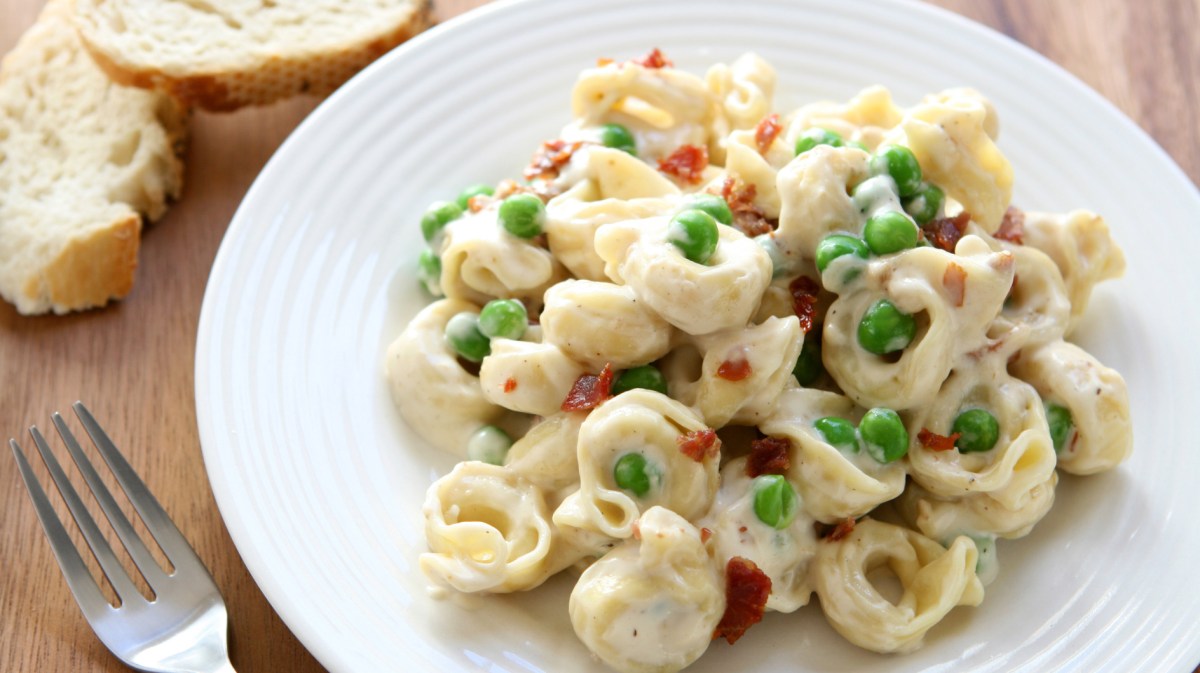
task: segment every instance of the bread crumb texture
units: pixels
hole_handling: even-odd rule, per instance
[[[302,93],[327,95],[370,62],[431,25],[431,0],[74,0],[76,25],[93,57],[113,79],[126,84],[167,91],[186,104],[224,112],[248,105],[262,105]]]
[[[33,25],[0,64],[0,294],[23,314],[59,313],[99,306],[130,292],[136,266],[142,215],[156,220],[181,190],[183,167],[180,158],[186,139],[186,109],[169,96],[113,83],[88,55],[72,25],[70,0],[51,0]]]

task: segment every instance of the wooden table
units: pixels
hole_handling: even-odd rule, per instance
[[[210,266],[226,227],[249,185],[281,141],[318,103],[313,100],[297,100],[266,108],[221,115],[198,113],[194,119],[185,193],[162,221],[144,232],[137,284],[127,299],[106,309],[61,317],[22,317],[0,301],[0,438],[17,437],[31,450],[25,430],[32,422],[48,428],[49,413],[82,398],[105,424],[211,570],[229,605],[233,662],[242,673],[262,671],[298,673],[321,670],[266,602],[242,563],[219,516],[204,471],[194,413],[193,362],[198,315]],[[938,4],[1002,31],[1056,61],[1103,94],[1154,136],[1195,182],[1200,182],[1200,41],[1200,0],[933,0]],[[0,671],[126,671],[93,635],[73,602],[22,487],[13,461],[4,455],[0,467]],[[43,0],[0,0],[0,52],[7,52],[38,13]],[[482,4],[484,0],[439,0],[437,14],[442,20]]]

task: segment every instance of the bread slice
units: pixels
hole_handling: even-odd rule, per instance
[[[91,61],[70,20],[70,0],[50,0],[38,19],[0,64],[0,294],[25,314],[68,311],[102,305],[129,292],[137,262],[142,212],[152,220],[162,215],[169,199],[178,196],[182,182],[182,152],[186,133],[186,110],[168,95],[116,85]]]
[[[428,27],[431,20],[431,0],[75,0],[77,27],[97,62],[118,82],[167,91],[187,104],[218,111],[271,102],[301,93],[326,95],[385,52]]]

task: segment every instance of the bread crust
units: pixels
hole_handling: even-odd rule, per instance
[[[80,12],[76,14],[75,21],[86,48],[103,71],[114,81],[124,85],[167,92],[185,105],[218,112],[228,112],[247,106],[268,104],[300,94],[328,95],[361,69],[400,44],[428,28],[432,22],[432,0],[417,0],[415,9],[406,22],[368,39],[349,42],[314,53],[273,54],[237,69],[207,69],[202,66],[190,66],[186,69],[169,68],[138,62],[124,54],[120,54],[93,34],[94,22]]]
[[[124,217],[74,237],[66,244],[56,258],[46,266],[41,276],[30,277],[24,292],[30,296],[48,296],[54,313],[63,314],[69,311],[103,306],[111,300],[124,298],[132,288],[136,271],[140,243],[141,217],[132,211]]]
[[[0,165],[0,294],[24,314],[59,313],[102,306],[131,292],[137,267],[143,211],[150,220],[161,216],[181,190],[187,133],[187,110],[169,96],[116,86],[92,63],[69,18],[69,0],[51,0],[35,23],[0,64],[0,91],[8,104],[0,110],[0,156],[8,156]]]

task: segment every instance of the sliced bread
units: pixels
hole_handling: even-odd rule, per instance
[[[179,157],[186,138],[186,111],[170,96],[114,84],[94,63],[80,41],[70,18],[70,0],[50,0],[42,14],[0,64],[0,294],[25,314],[68,311],[102,305],[129,292],[134,279],[143,213],[152,220],[162,215],[169,199],[177,196],[181,188],[183,167]]]
[[[431,20],[431,0],[116,0],[75,0],[77,27],[96,60],[117,82],[167,91],[187,104],[218,111],[271,102],[301,93],[327,94],[385,52],[428,27]]]

